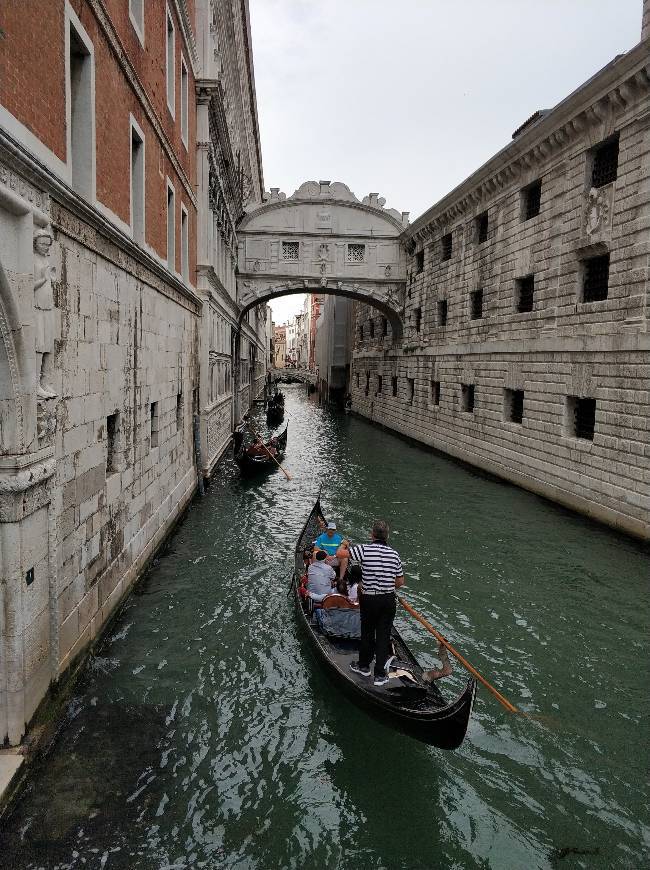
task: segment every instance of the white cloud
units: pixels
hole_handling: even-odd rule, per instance
[[[250,0],[254,56],[265,182],[290,194],[306,179],[342,180],[360,197],[374,190],[386,197],[387,206],[410,211],[412,219],[431,206],[510,140],[511,132],[536,110],[553,106],[613,58],[638,42],[641,22],[641,0],[398,0]]]

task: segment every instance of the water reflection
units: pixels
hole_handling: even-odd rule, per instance
[[[644,865],[649,840],[644,726],[648,719],[646,550],[530,495],[471,472],[354,418],[331,416],[305,401],[303,387],[287,388],[289,484],[279,472],[255,484],[242,482],[230,458],[222,464],[203,502],[195,502],[164,555],[125,606],[79,686],[56,745],[0,831],[0,866],[15,868],[338,868],[499,868],[637,868]],[[385,515],[406,567],[408,596],[511,701],[542,719],[509,716],[481,689],[467,741],[457,753],[443,753],[400,735],[368,717],[330,686],[298,635],[286,593],[295,538],[322,482],[324,508],[354,540],[366,540],[371,519]],[[435,648],[419,627],[400,614],[400,629],[422,660],[433,663]],[[466,676],[457,668],[448,685],[449,694],[460,691]]]

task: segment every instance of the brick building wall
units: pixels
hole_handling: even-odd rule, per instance
[[[646,42],[615,61],[549,113],[533,118],[504,150],[414,223],[402,238],[411,253],[404,314],[405,328],[403,343],[384,336],[379,313],[364,306],[358,307],[353,382],[354,408],[389,427],[643,538],[650,536],[650,449],[647,442],[650,413],[650,343],[647,336],[650,251],[650,138]],[[608,256],[605,299],[585,300],[585,279]],[[614,177],[603,183],[594,176],[594,161],[602,159],[602,145],[615,157]],[[588,417],[595,407],[593,435],[575,435],[576,403]],[[509,420],[514,392],[524,411],[521,423]]]

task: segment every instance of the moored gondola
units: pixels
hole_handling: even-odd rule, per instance
[[[284,455],[286,451],[288,432],[288,425],[282,433],[278,436],[274,444],[271,439],[264,444],[270,450],[275,449],[275,453],[273,456],[265,451],[251,451],[251,445],[245,446],[242,444],[234,456],[235,460],[239,466],[242,473],[247,475],[273,470],[278,468],[278,463]]]
[[[299,594],[299,582],[305,570],[304,554],[321,531],[320,524],[324,519],[318,499],[310,513],[297,543],[295,554],[294,592],[298,620],[305,631],[318,660],[335,683],[366,710],[392,727],[419,740],[442,749],[452,750],[458,748],[464,740],[472,711],[476,690],[476,681],[470,678],[461,694],[452,701],[446,700],[437,685],[425,680],[425,672],[394,626],[391,638],[395,657],[387,685],[374,687],[373,680],[350,671],[349,664],[358,658],[358,640],[334,636],[321,630],[315,613],[310,612],[310,603]]]

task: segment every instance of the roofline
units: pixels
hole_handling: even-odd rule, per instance
[[[413,221],[403,233],[403,239],[408,240],[452,204],[531,149],[548,136],[602,99],[611,89],[628,77],[646,68],[650,43],[649,39],[640,43],[625,54],[616,57],[551,109],[538,121],[522,132],[441,199]]]
[[[249,0],[241,0],[241,8],[244,25],[243,29],[246,53],[248,61],[248,73],[249,91],[255,135],[255,143],[260,186],[260,190],[263,195],[265,189],[262,164],[261,143],[257,105],[255,81],[254,66],[252,47],[252,38],[250,18]]]

